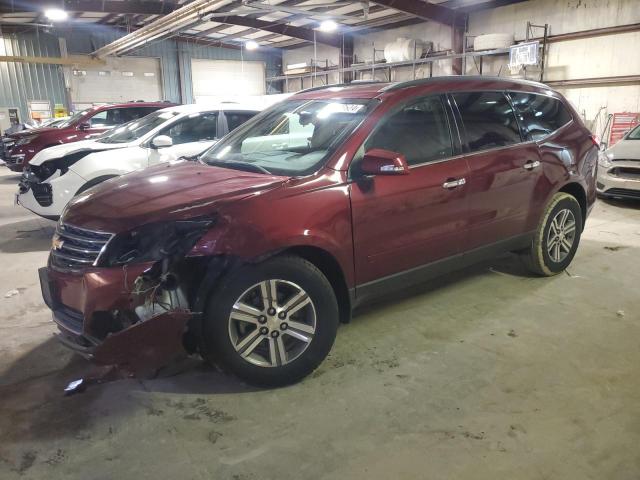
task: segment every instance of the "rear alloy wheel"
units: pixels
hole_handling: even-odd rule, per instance
[[[555,275],[566,269],[571,262],[577,250],[582,230],[582,215],[581,208],[575,197],[566,193],[557,193],[553,197],[546,209],[534,237],[531,249],[525,253],[523,258],[528,268],[536,274],[547,276]]]
[[[338,306],[332,287],[322,273],[312,263],[297,257],[284,256],[272,258],[260,264],[244,266],[224,279],[220,289],[214,293],[208,304],[203,323],[203,353],[205,357],[221,365],[250,383],[263,386],[280,386],[296,382],[313,371],[324,359],[332,347],[338,326]]]

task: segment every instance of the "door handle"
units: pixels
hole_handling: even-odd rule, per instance
[[[460,178],[462,179],[453,180],[449,180],[443,183],[442,187],[446,189],[452,189],[465,184],[466,183],[466,179],[464,178]]]
[[[524,164],[523,168],[527,170],[532,170],[539,166],[540,165],[540,161],[537,160],[533,161],[529,160]]]

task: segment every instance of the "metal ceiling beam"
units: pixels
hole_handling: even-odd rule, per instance
[[[180,5],[172,1],[155,1],[133,0],[122,1],[112,0],[58,0],[50,3],[59,5],[67,11],[94,12],[132,14],[167,14],[177,9]],[[19,0],[0,2],[0,14],[8,13],[29,12],[42,12],[44,2],[41,0]]]
[[[279,34],[306,41],[313,42],[315,37],[315,42],[339,48],[342,46],[341,35],[332,35],[306,28],[287,25],[283,23],[273,22],[268,22],[248,17],[232,16],[216,18],[215,21],[228,24],[248,27]]]
[[[425,20],[430,20],[449,25],[464,25],[464,15],[453,9],[434,4],[429,3],[418,0],[374,0],[374,3],[406,13]]]

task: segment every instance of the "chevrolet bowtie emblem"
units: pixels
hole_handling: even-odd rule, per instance
[[[64,244],[64,240],[60,238],[57,234],[54,234],[53,238],[52,239],[52,249],[55,250],[60,250]]]

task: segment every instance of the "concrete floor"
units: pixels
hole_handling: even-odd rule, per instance
[[[280,390],[257,390],[190,360],[153,380],[125,380],[90,388],[86,393],[65,399],[62,387],[88,369],[85,361],[68,353],[50,337],[54,329],[40,295],[36,269],[45,264],[53,225],[11,205],[17,177],[3,170],[0,180],[0,478],[66,479],[163,478],[196,479],[491,479],[639,479],[640,471],[640,203],[598,203],[585,231],[580,249],[568,273],[551,278],[530,278],[510,256],[449,276],[359,313],[350,325],[342,326],[330,357],[308,380]],[[20,293],[5,299],[5,293],[15,289]]]

